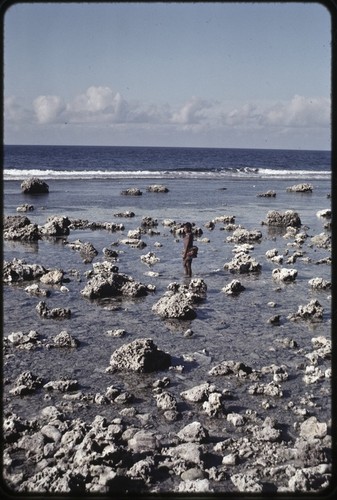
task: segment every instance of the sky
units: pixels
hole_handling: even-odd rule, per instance
[[[32,3],[16,2],[3,11],[4,144],[85,145],[301,149],[331,150],[331,13],[323,4],[313,1],[289,3],[283,1],[270,3],[236,2],[144,2]]]

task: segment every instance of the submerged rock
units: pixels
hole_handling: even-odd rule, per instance
[[[44,301],[40,301],[36,307],[36,309],[40,316],[46,318],[61,319],[70,318],[71,314],[71,310],[67,308],[56,308],[50,309],[46,304]]]
[[[122,224],[118,224],[111,222],[99,222],[80,219],[70,219],[71,222],[70,229],[80,229],[101,230],[105,230],[113,232],[119,231],[123,231],[124,229],[124,225]]]
[[[269,197],[267,198],[274,197],[272,198],[276,197],[276,192],[271,190],[268,191],[263,193],[261,193],[256,196],[261,197]]]
[[[131,211],[126,211],[124,212],[119,212],[114,214],[115,217],[121,217],[130,218],[135,217],[135,213]]]
[[[23,212],[32,211],[34,210],[34,206],[32,205],[26,204],[25,204],[18,206],[16,209],[17,212]]]
[[[50,291],[42,288],[40,288],[38,284],[34,283],[35,284],[30,285],[25,288],[25,291],[31,295],[46,297],[49,297],[51,293]]]
[[[141,196],[142,194],[141,190],[138,188],[129,188],[127,189],[122,191],[121,194],[124,195],[137,196]]]
[[[84,242],[84,243],[79,239],[78,239],[73,242],[65,242],[65,246],[66,245],[70,248],[79,252],[83,262],[87,263],[91,263],[94,258],[98,255],[98,252],[92,244],[92,243],[88,242]]]

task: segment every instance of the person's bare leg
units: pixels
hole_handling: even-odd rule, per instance
[[[191,277],[191,263],[189,259],[185,259],[187,260],[184,260],[184,266],[185,276],[190,277]]]
[[[190,277],[192,276],[191,261],[192,260],[188,260],[186,263],[186,274],[189,278]]]

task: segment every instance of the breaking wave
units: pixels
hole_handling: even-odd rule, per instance
[[[329,179],[331,175],[331,171],[327,170],[323,171],[319,170],[298,170],[248,167],[232,167],[221,169],[190,169],[150,170],[89,170],[84,169],[78,170],[29,169],[4,169],[3,174],[3,179],[20,181],[32,177],[37,177],[41,179],[75,179],[123,179],[128,178],[133,179],[164,179],[212,179],[235,178],[261,178],[266,179],[270,178],[287,179]]]

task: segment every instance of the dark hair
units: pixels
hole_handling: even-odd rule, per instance
[[[187,228],[192,229],[192,224],[190,222],[186,222],[185,224],[184,222],[184,227],[189,227]]]

